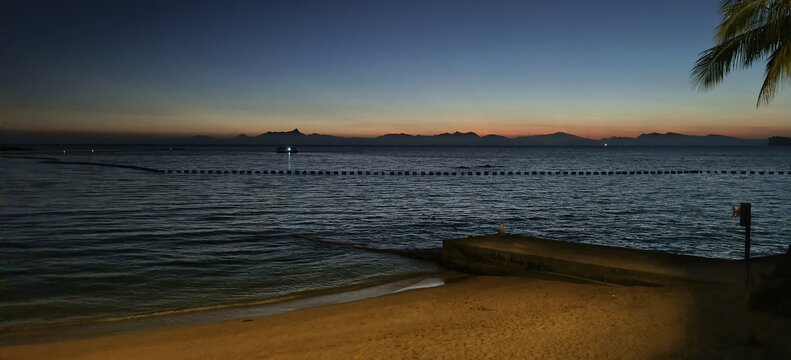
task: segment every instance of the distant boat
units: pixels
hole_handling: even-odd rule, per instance
[[[296,153],[300,150],[296,147],[278,147],[276,150],[277,153]]]

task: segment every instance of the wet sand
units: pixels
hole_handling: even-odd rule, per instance
[[[494,277],[479,276],[458,279],[440,287],[407,291],[365,300],[300,310],[277,315],[164,330],[149,330],[133,333],[31,345],[5,346],[0,349],[1,359],[220,359],[282,358],[286,359],[393,358],[529,358],[552,359],[585,358],[629,358],[652,359],[681,358],[791,358],[791,345],[787,340],[791,330],[791,320],[746,310],[746,291],[737,287],[696,285],[667,287],[619,286],[518,277]]]

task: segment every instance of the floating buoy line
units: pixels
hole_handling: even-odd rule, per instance
[[[66,161],[51,157],[17,156],[2,155],[0,157],[11,158],[36,159],[43,163],[52,164],[97,166],[121,168],[155,173],[178,174],[228,174],[251,175],[298,175],[381,176],[546,176],[550,175],[561,176],[594,176],[627,175],[675,175],[698,174],[723,175],[791,175],[791,170],[770,171],[764,170],[665,170],[661,169],[653,170],[610,170],[590,171],[584,170],[547,171],[531,170],[519,171],[475,170],[463,169],[459,171],[409,171],[381,170],[377,171],[367,170],[298,170],[294,169],[286,170],[246,170],[192,169],[188,168],[174,169],[160,169],[131,165],[82,161]]]
[[[161,173],[176,174],[229,174],[252,175],[342,175],[349,176],[353,175],[360,176],[545,176],[550,175],[573,176],[629,175],[669,175],[702,174],[761,175],[791,175],[791,171],[735,170],[642,170],[620,171],[490,171],[392,171],[385,170],[381,171],[375,171],[323,170],[219,170],[205,169],[201,170],[195,169],[157,170]]]

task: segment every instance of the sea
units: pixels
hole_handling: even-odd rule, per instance
[[[791,243],[791,147],[301,147],[297,154],[276,153],[270,146],[94,146],[34,146],[30,151],[5,152],[0,160],[0,300],[3,330],[156,316],[196,310],[241,306],[393,281],[443,270],[436,260],[443,240],[496,233],[502,223],[508,233],[566,241],[653,250],[715,258],[737,259],[744,256],[744,229],[731,214],[743,202],[752,203],[752,256],[785,253]]]

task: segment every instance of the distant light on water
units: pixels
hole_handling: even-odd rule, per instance
[[[362,147],[352,149],[329,147],[301,156],[295,144],[284,164],[282,155],[270,154],[270,149],[238,151],[209,147],[164,156],[157,148],[136,147],[131,151],[106,151],[97,162],[189,170],[191,175],[154,175],[149,172],[107,168],[98,177],[93,167],[64,167],[36,161],[3,161],[3,207],[18,215],[3,220],[15,230],[0,242],[2,256],[25,266],[25,274],[10,274],[4,294],[15,297],[5,305],[4,327],[88,319],[101,319],[220,305],[246,304],[308,290],[319,290],[435,271],[435,263],[396,255],[404,252],[431,253],[441,251],[442,239],[494,233],[501,223],[508,222],[508,233],[575,242],[665,251],[680,254],[729,259],[743,258],[743,229],[729,216],[734,199],[747,199],[754,204],[754,222],[752,256],[784,253],[789,245],[783,231],[791,221],[791,206],[777,197],[791,191],[791,175],[756,176],[714,174],[749,164],[757,169],[787,170],[791,149],[774,149],[769,155],[764,147],[720,148],[671,147],[667,148],[624,147],[603,153],[587,147],[506,148],[440,147],[430,149]],[[250,176],[243,178],[194,174],[192,169],[229,169],[237,164],[276,171],[291,169],[375,170],[380,176]],[[383,169],[433,171],[458,168],[483,174],[484,164],[500,166],[497,176],[480,177],[442,176],[381,176]],[[702,169],[713,173],[616,176],[579,176],[581,171],[671,169]],[[532,175],[532,170],[576,169],[578,176],[546,176]],[[441,277],[430,277],[412,286],[442,285]],[[502,171],[522,171],[521,175],[499,176]],[[47,274],[62,274],[56,281],[45,281]],[[76,148],[77,163],[84,150]],[[188,276],[193,282],[177,281]]]

